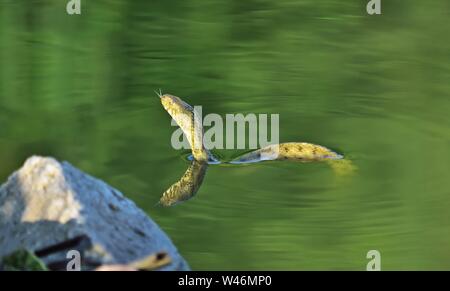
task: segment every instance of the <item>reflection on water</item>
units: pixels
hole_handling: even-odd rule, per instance
[[[173,184],[165,191],[160,199],[159,204],[163,206],[171,206],[176,204],[190,199],[196,194],[202,183],[208,166],[207,162],[201,162],[193,160],[188,168],[182,177],[177,182]]]
[[[119,188],[150,214],[169,234],[193,269],[365,269],[367,250],[376,249],[381,253],[382,269],[450,269],[449,159],[450,131],[450,82],[448,1],[384,1],[381,16],[366,16],[364,1],[246,1],[171,2],[139,1],[90,1],[81,16],[66,16],[64,1],[19,1],[0,2],[0,177],[2,181],[31,154],[51,155],[63,159]],[[325,164],[267,163],[240,166],[212,165],[195,199],[173,208],[154,207],[160,196],[186,169],[185,153],[171,149],[171,120],[152,91],[159,88],[186,98],[187,103],[204,106],[205,113],[276,113],[280,114],[280,141],[303,141],[325,145],[350,158],[359,169],[350,180],[339,180]],[[238,156],[240,151],[218,150],[217,154],[226,161]]]

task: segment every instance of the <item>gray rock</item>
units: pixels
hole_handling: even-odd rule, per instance
[[[118,191],[105,183],[82,172],[66,162],[60,163],[54,159],[34,156],[28,159],[22,168],[10,176],[7,182],[0,187],[0,258],[20,249],[26,249],[34,252],[49,266],[54,269],[65,269],[68,260],[66,256],[69,250],[77,250],[81,253],[82,265],[85,269],[92,269],[101,264],[126,264],[152,254],[164,252],[171,258],[171,263],[161,269],[166,270],[188,270],[188,266],[166,234],[141,210],[133,202],[126,198]]]

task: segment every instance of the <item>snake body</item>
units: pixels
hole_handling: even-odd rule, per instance
[[[183,176],[167,190],[163,194],[159,202],[163,206],[170,206],[193,197],[198,190],[203,180],[208,164],[214,164],[221,163],[210,151],[206,149],[203,143],[203,128],[201,120],[194,110],[194,108],[179,97],[168,94],[159,94],[162,104],[164,108],[180,127],[187,139],[191,148],[193,160],[191,164]],[[304,142],[289,142],[287,143],[273,144],[250,152],[242,155],[229,162],[231,164],[245,164],[265,161],[286,160],[305,162],[324,161],[331,165],[332,169],[337,173],[346,173],[351,172],[354,168],[352,164],[349,160],[344,160],[343,156],[323,146]]]
[[[327,148],[322,146],[303,142],[290,142],[288,143],[282,143],[268,146],[252,151],[233,160],[229,163],[248,163],[272,160],[292,160],[304,162],[319,161],[329,159],[341,159],[342,156]]]

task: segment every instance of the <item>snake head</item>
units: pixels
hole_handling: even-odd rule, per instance
[[[193,110],[192,106],[191,106],[176,96],[168,94],[163,94],[161,95],[160,96],[161,102],[166,111],[170,112],[168,113],[175,112],[183,112],[188,111],[192,112]]]

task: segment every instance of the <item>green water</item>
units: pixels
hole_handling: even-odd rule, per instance
[[[380,250],[382,269],[450,269],[450,76],[449,1],[382,1],[382,16],[368,16],[365,11],[366,1],[309,0],[267,1],[82,1],[82,15],[68,16],[65,12],[66,1],[0,0],[0,181],[4,180],[32,154],[49,155],[67,161],[116,187],[149,213],[171,237],[194,270],[246,269],[317,270],[342,269],[365,270],[367,262],[366,255],[370,249]],[[153,90],[159,89],[182,97],[192,105],[203,105],[204,113],[278,113],[280,117],[280,140],[312,142],[326,146],[350,157],[359,170],[352,178],[340,179],[324,164],[305,164],[290,162],[272,162],[243,166],[210,165],[202,186],[194,199],[172,208],[154,208],[161,194],[184,173],[189,164],[185,159],[186,151],[175,151],[169,142],[174,129]],[[225,158],[236,156],[241,150],[218,150],[218,154]]]

